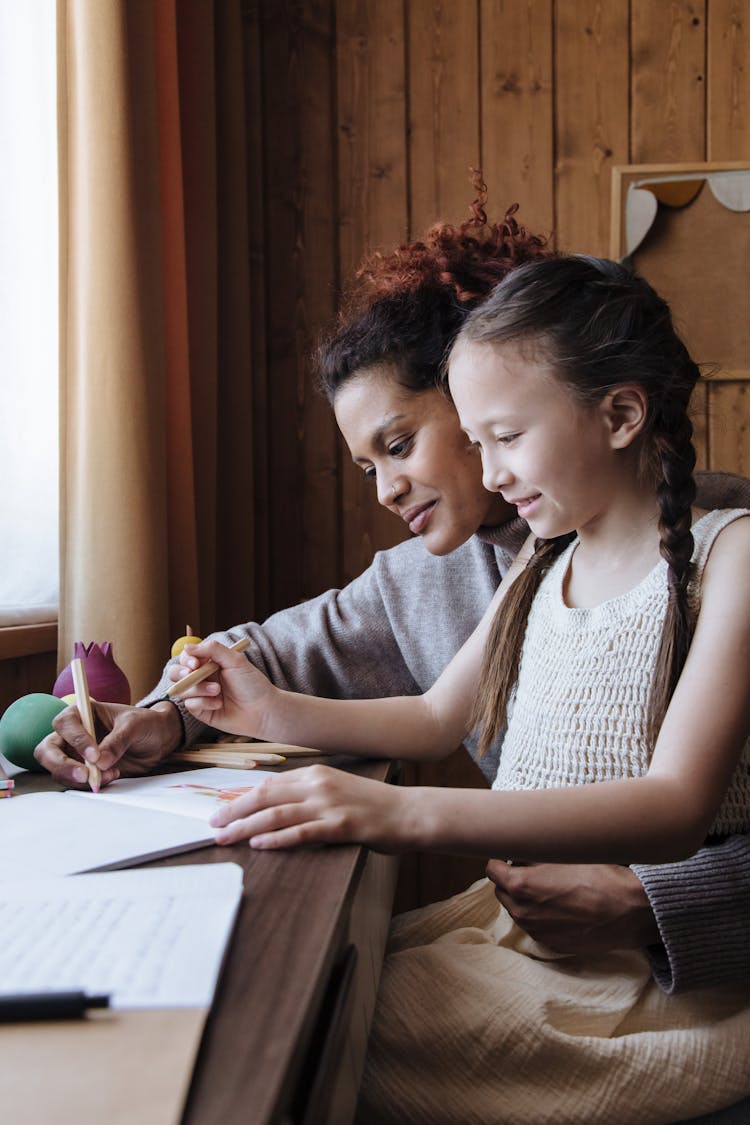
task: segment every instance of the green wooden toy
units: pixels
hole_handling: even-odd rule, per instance
[[[18,699],[9,706],[0,719],[0,752],[12,764],[34,772],[46,772],[33,756],[33,751],[40,741],[53,731],[53,718],[68,705],[60,699],[50,694],[40,693],[32,693]]]

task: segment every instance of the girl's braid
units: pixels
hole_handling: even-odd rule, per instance
[[[675,397],[663,403],[656,416],[653,436],[657,453],[661,463],[660,481],[657,487],[657,496],[660,512],[660,550],[669,567],[669,584],[670,594],[679,598],[687,594],[693,545],[691,508],[695,499],[696,489],[693,473],[696,458],[692,440],[693,428],[684,403],[677,401]]]
[[[689,587],[692,570],[691,558],[693,553],[692,516],[691,510],[696,492],[692,471],[695,463],[695,453],[691,442],[692,426],[687,413],[687,403],[678,393],[670,399],[662,401],[654,420],[654,447],[661,464],[660,480],[657,486],[657,498],[660,511],[660,551],[668,566],[668,603],[664,626],[654,668],[655,673],[647,722],[648,737],[655,744],[661,724],[687,658],[695,626],[695,610],[691,602]]]

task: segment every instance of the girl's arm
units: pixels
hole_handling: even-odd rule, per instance
[[[313,842],[361,841],[381,850],[415,849],[464,852],[532,860],[553,859],[564,862],[668,862],[692,853],[703,841],[741,754],[750,724],[750,522],[746,518],[729,525],[717,538],[704,572],[702,607],[690,653],[660,732],[649,773],[645,777],[570,788],[515,792],[494,792],[384,786],[321,767],[290,772],[263,784],[215,817],[221,843],[249,837],[255,846],[271,847]]]
[[[423,696],[362,700],[338,700],[307,696],[276,688],[243,657],[212,641],[184,648],[181,662],[186,673],[210,658],[220,666],[218,677],[194,686],[184,697],[185,704],[199,721],[229,732],[249,735],[270,741],[311,745],[325,751],[360,755],[417,759],[441,758],[453,751],[466,736],[487,635],[498,604],[524,565],[533,549],[533,537],[529,537],[493,598],[480,623],[432,687]]]
[[[298,694],[275,687],[241,655],[214,641],[186,646],[180,659],[186,673],[210,658],[220,667],[217,676],[192,687],[183,697],[185,705],[200,722],[228,732],[256,737],[267,741],[309,745],[326,752],[418,760],[444,757],[460,745],[468,730],[473,685],[477,682],[485,640],[499,596],[498,590],[478,627],[434,685],[425,695],[365,700],[339,700]]]
[[[431,556],[419,539],[411,539],[377,555],[368,569],[341,590],[332,590],[274,614],[262,623],[250,622],[210,636],[228,647],[243,636],[251,641],[244,656],[279,688],[328,698],[359,699],[421,694],[433,683],[477,625],[509,565],[491,547],[474,538],[447,556]],[[216,736],[216,732],[198,723],[182,705],[186,744]],[[170,661],[157,684],[139,706],[147,706],[163,698],[172,683]]]

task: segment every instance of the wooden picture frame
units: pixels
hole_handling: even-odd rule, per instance
[[[669,302],[679,331],[706,374],[695,394],[692,411],[699,468],[720,469],[750,475],[750,235],[750,164],[742,162],[714,162],[704,163],[625,165],[613,167],[610,256],[628,260]]]

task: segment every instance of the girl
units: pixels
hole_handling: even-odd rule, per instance
[[[744,668],[750,640],[750,601],[744,578],[750,558],[750,527],[741,511],[708,514],[692,511],[694,458],[686,407],[699,373],[674,333],[667,308],[646,283],[614,263],[574,258],[535,262],[512,273],[485,305],[470,316],[451,353],[448,383],[463,426],[482,451],[485,485],[519,507],[537,538],[520,578],[504,585],[488,646],[485,642],[496,605],[434,687],[420,699],[344,702],[299,697],[272,687],[243,660],[212,641],[185,653],[186,669],[209,657],[221,665],[221,681],[197,686],[187,706],[222,729],[339,750],[416,758],[447,753],[477,721],[485,746],[509,718],[494,792],[393,789],[320,767],[279,776],[216,817],[221,842],[249,838],[253,847],[358,840],[383,849],[428,848],[565,860],[671,859],[696,849],[706,834],[747,830],[749,762],[743,748],[750,721],[750,698]],[[589,971],[557,973],[540,1012],[533,1004],[543,952],[530,951],[481,885],[451,903],[401,924],[388,968],[364,1091],[364,1120],[497,1121],[668,1121],[747,1093],[741,1059],[744,997],[716,992],[670,1009],[645,986],[641,964],[606,968],[604,992],[591,987]],[[427,1043],[419,1005],[428,1002],[439,1023]],[[625,1020],[616,993],[642,991]],[[467,943],[484,951],[479,958],[455,956]],[[601,1078],[603,1062],[616,1060],[618,1077]],[[549,1034],[566,1038],[567,1050],[550,1051]],[[470,1060],[465,1036],[482,1029]],[[650,1109],[629,1099],[648,1090]],[[473,690],[486,646],[478,702]],[[679,1082],[664,1079],[663,1067],[675,1067]]]

